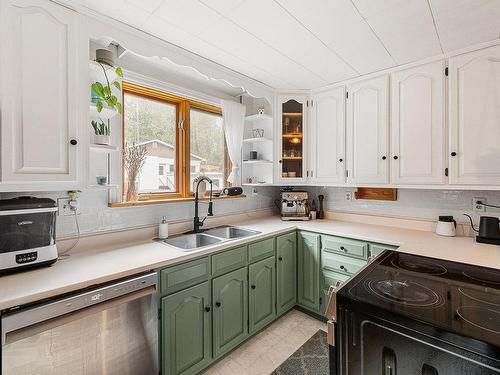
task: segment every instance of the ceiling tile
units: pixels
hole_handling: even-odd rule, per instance
[[[197,0],[184,0],[180,1],[176,0],[165,0],[162,4],[156,11],[154,15],[178,27],[195,35],[203,31],[207,27],[217,22],[217,20],[222,16]]]
[[[347,64],[298,22],[292,16],[276,3],[265,0],[254,0],[245,3],[226,16],[256,37],[329,83],[355,76],[358,74]]]
[[[377,15],[378,14],[395,8],[404,5],[405,2],[408,2],[408,0],[351,0],[354,4],[363,17],[366,18]],[[413,1],[420,1],[418,0],[410,0]]]
[[[475,44],[492,40],[499,38],[500,32],[500,0],[430,0],[431,7],[433,11],[436,22],[437,29],[445,52],[448,52]]]
[[[323,0],[314,0],[310,2],[305,2],[301,0],[278,0],[278,2],[290,12],[309,30],[331,49],[337,53],[356,70],[362,74],[384,69],[395,65],[394,61],[360,14],[349,0],[339,0],[335,1]]]
[[[398,64],[402,64],[414,61],[442,53],[438,38],[430,10],[426,0],[413,0],[411,1],[406,1],[391,9],[386,9],[382,12],[367,18],[367,21],[384,44]]]
[[[165,0],[127,0],[131,3],[139,8],[143,9],[150,13],[154,12]]]
[[[275,76],[269,74],[241,59],[181,29],[156,16],[152,16],[145,24],[143,28],[146,32],[156,36],[161,39],[178,46],[235,71],[257,80],[274,88],[281,87],[288,85]]]
[[[202,3],[211,8],[217,12],[223,15],[225,15],[233,10],[242,4],[242,3],[247,0],[198,0]]]
[[[76,3],[80,4],[99,13],[132,26],[137,27],[141,26],[147,19],[151,13],[144,8],[137,5],[134,1],[124,0],[109,0],[105,1],[99,0],[77,0]]]
[[[200,35],[205,41],[209,42],[226,51],[248,62],[277,77],[285,82],[289,82],[296,86],[303,88],[319,87],[328,83],[305,68],[294,62],[250,34],[233,23],[225,19],[222,19]]]

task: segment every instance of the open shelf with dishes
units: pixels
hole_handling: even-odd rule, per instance
[[[265,99],[244,97],[244,103],[247,109],[247,116],[245,117],[244,134],[242,149],[242,184],[246,186],[265,186],[273,183],[273,117],[271,113],[271,106]]]

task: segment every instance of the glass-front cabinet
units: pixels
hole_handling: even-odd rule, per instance
[[[280,180],[285,181],[299,180],[306,178],[305,155],[306,155],[305,144],[306,113],[307,99],[305,95],[295,95],[291,96],[280,96],[279,99],[280,133],[281,138],[280,141]]]

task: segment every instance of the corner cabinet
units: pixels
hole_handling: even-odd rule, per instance
[[[277,270],[277,314],[280,316],[295,306],[297,301],[297,236],[296,232],[286,234],[276,237]]]
[[[388,169],[389,163],[388,156],[389,94],[389,79],[387,75],[348,85],[347,105],[346,156],[347,160],[347,184],[388,184]]]
[[[307,109],[309,101],[306,95],[280,95],[278,98],[278,137],[279,161],[279,181],[283,183],[299,183],[305,181],[308,176],[306,160],[306,146],[307,137],[306,133],[307,123]]]
[[[79,165],[86,145],[82,131],[88,109],[88,88],[85,73],[88,77],[88,38],[85,42],[78,13],[48,0],[7,0],[1,2],[0,8],[1,88],[1,175],[0,190],[24,191],[78,188],[82,182],[83,166]]]
[[[444,61],[436,62],[396,72],[391,75],[392,118],[392,155],[391,153],[392,179],[393,184],[445,184],[445,65]]]
[[[316,313],[319,313],[320,303],[319,289],[320,255],[320,235],[318,234],[299,231],[297,237],[297,254],[298,270],[297,274],[298,280],[298,291],[297,304],[302,307]]]
[[[450,89],[449,106],[449,183],[459,185],[500,185],[500,50],[500,46],[493,47],[454,57],[449,59],[449,85]]]
[[[309,177],[312,182],[343,183],[345,180],[345,107],[346,95],[344,87],[338,87],[331,90],[313,95],[311,100],[312,118],[312,123],[310,127],[309,146],[309,156],[310,166]]]

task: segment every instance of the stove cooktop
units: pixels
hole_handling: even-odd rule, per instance
[[[500,347],[500,270],[429,258],[391,251],[387,251],[339,291],[339,295],[374,306],[376,308],[421,321],[436,327]]]

